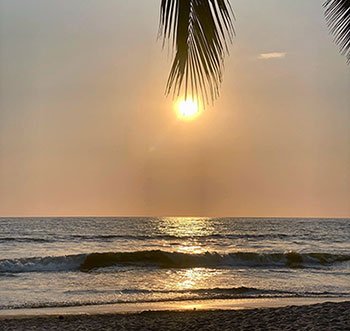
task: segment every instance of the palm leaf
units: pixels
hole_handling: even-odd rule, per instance
[[[179,96],[182,91],[184,93],[185,99],[190,96],[202,101],[204,104],[214,100],[218,97],[220,85],[222,81],[223,73],[224,58],[228,51],[227,40],[231,42],[234,35],[233,18],[233,13],[230,4],[228,0],[162,0],[160,14],[160,28],[159,32],[163,39],[163,47],[167,40],[175,52],[173,61],[166,87],[166,94],[173,92],[173,96]]]
[[[341,53],[347,57],[348,63],[350,63],[350,0],[327,0],[324,4],[325,10],[325,14],[327,22],[331,32],[334,36],[335,42],[339,45]]]

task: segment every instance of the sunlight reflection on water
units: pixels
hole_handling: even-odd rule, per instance
[[[204,268],[191,268],[193,269],[183,270],[178,274],[178,280],[176,286],[177,289],[185,289],[198,288],[203,287],[201,288],[206,288],[209,282],[208,282],[214,275],[210,272]]]
[[[165,235],[180,237],[186,237],[186,240],[183,240],[181,244],[177,247],[176,247],[175,251],[186,253],[198,254],[206,252],[209,248],[204,243],[200,243],[196,238],[214,234],[215,230],[212,223],[209,218],[201,217],[203,218],[191,217],[163,217],[159,222],[158,228],[159,232]]]
[[[161,233],[169,235],[177,236],[192,237],[208,235],[213,234],[214,230],[209,218],[181,217],[170,217],[172,218],[165,217],[160,220],[158,225],[158,229]]]

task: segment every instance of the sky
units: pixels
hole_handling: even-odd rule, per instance
[[[104,215],[314,217],[350,217],[350,84],[349,67],[329,35],[323,15],[322,0],[250,0],[230,0],[236,16],[236,36],[225,61],[225,71],[220,98],[194,121],[182,122],[175,116],[173,98],[164,96],[165,86],[171,63],[171,55],[157,39],[160,0],[57,0],[0,0],[0,216],[51,216]]]

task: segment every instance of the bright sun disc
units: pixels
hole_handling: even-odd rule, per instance
[[[183,100],[178,103],[176,111],[177,113],[177,117],[182,120],[188,120],[186,121],[192,120],[198,116],[199,116],[200,112],[197,102],[193,100]]]

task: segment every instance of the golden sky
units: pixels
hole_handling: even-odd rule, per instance
[[[45,1],[0,0],[0,216],[17,215],[111,215],[297,216],[350,217],[350,83],[349,68],[329,36],[323,16],[322,1],[231,0],[237,19],[237,35],[226,63],[220,99],[193,121],[183,122],[178,120],[173,109],[173,99],[163,96],[171,59],[156,39],[160,0],[75,0]]]

